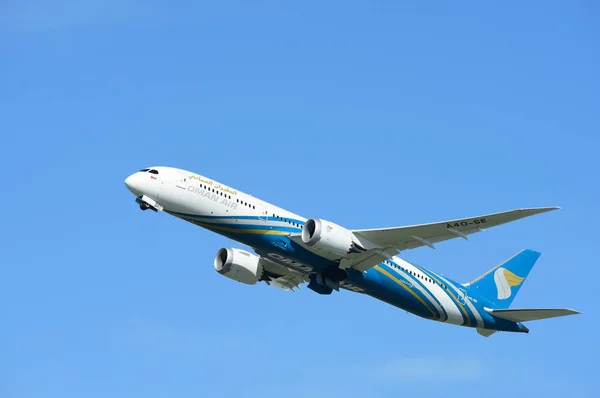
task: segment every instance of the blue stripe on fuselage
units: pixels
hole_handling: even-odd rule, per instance
[[[259,254],[274,261],[298,270],[319,272],[329,266],[337,266],[338,262],[329,260],[309,251],[289,238],[289,234],[297,234],[301,232],[301,228],[275,225],[271,223],[257,224],[240,224],[235,222],[236,219],[245,220],[264,220],[257,217],[251,216],[203,216],[173,212],[169,212],[187,221],[244,244],[250,246]],[[204,220],[216,217],[225,222],[212,222]],[[279,234],[268,234],[273,231]]]
[[[338,262],[329,260],[307,250],[290,239],[287,235],[300,233],[305,221],[272,217],[246,216],[207,216],[166,211],[171,214],[254,248],[259,255],[301,271],[313,271],[318,272],[329,266],[337,266]],[[439,311],[429,298],[415,288],[408,287],[416,284],[429,293],[443,311],[443,307],[438,299],[424,283],[412,275],[407,277],[390,265],[379,263],[380,272],[374,267],[363,273],[352,269],[348,270],[348,281],[365,289],[365,293],[390,304],[424,318],[444,321],[447,317],[446,313]],[[449,295],[468,321],[462,325],[474,327],[476,323],[474,315],[470,308],[458,299],[458,284],[440,276],[419,266],[411,264],[432,279],[447,286]],[[486,328],[514,331],[518,331],[518,323],[497,319],[483,310],[478,311],[483,320]],[[285,220],[299,224],[299,227],[276,225],[282,223],[289,224]],[[400,264],[390,260],[390,263],[402,268]],[[248,224],[239,224],[237,220],[252,223]],[[265,234],[270,231],[275,231],[280,234]],[[477,310],[481,309],[477,304],[472,303]],[[218,228],[226,228],[226,231]]]
[[[235,219],[244,220],[254,220],[279,222],[283,223],[289,221],[301,225],[301,226],[305,224],[305,221],[300,220],[291,218],[279,218],[271,216],[262,217],[258,216],[217,216],[201,215],[168,211],[171,214],[181,217],[198,219],[221,220]]]
[[[404,309],[416,315],[429,319],[439,319],[440,315],[438,311],[430,305],[428,300],[417,290],[412,288],[412,284],[385,263],[381,263],[363,273],[352,269],[348,269],[348,281],[364,289],[367,294],[400,308]]]
[[[398,267],[396,271],[400,274],[400,270],[402,270],[402,275],[404,275],[404,278],[411,282],[414,285],[418,285],[430,295],[438,306],[442,309],[442,312],[439,311],[434,303],[420,292],[421,296],[440,314],[437,319],[443,321],[447,320],[447,315],[441,303],[432,291],[428,287],[426,284],[414,275],[410,274],[410,272],[404,270],[402,265],[392,260],[387,260],[396,267]]]

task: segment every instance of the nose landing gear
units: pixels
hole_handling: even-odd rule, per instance
[[[155,212],[164,210],[163,209],[163,207],[157,203],[157,202],[150,198],[145,195],[140,196],[142,197],[137,197],[136,199],[136,203],[138,203],[141,210],[144,211],[149,209]]]

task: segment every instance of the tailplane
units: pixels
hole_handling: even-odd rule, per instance
[[[519,291],[522,285],[541,253],[531,250],[526,249],[518,253],[467,284],[465,284],[473,294],[483,297],[491,303],[494,309],[507,309]]]
[[[520,322],[544,319],[569,315],[580,314],[577,311],[569,309],[491,309],[485,308],[486,311],[495,317],[516,322]]]
[[[468,287],[470,295],[478,296],[488,302],[483,309],[495,318],[518,323],[519,331],[528,333],[529,329],[520,322],[530,321],[579,314],[579,312],[569,309],[540,309],[536,308],[522,309],[508,309],[541,253],[531,250],[523,250],[485,273],[464,286]],[[487,337],[497,331],[492,329],[477,329],[477,333]]]

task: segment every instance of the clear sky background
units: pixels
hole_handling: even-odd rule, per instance
[[[498,396],[597,396],[598,318],[599,133],[600,9],[595,1],[466,2],[374,1],[265,1],[165,2],[129,0],[57,1],[7,1],[0,6],[0,165],[2,170],[0,240],[0,398],[148,397],[396,397],[452,392],[463,397]],[[293,294],[262,285],[245,286],[216,274],[211,261],[220,247],[242,245],[163,214],[140,211],[122,182],[130,173],[149,165],[169,165],[195,171],[308,217],[326,218],[349,228],[370,228],[438,221],[524,207],[559,205],[564,209],[486,231],[470,238],[403,253],[406,259],[466,282],[525,247],[543,252],[513,307],[567,307],[582,311],[584,315],[528,323],[531,334],[496,334],[486,340],[471,329],[427,321],[366,296],[343,291],[326,297],[305,289]]]

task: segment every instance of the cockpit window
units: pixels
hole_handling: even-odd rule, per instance
[[[146,168],[146,169],[139,170],[139,172],[146,172],[150,170]]]
[[[156,175],[160,173],[156,170],[152,169],[149,171],[149,173],[156,174]]]

